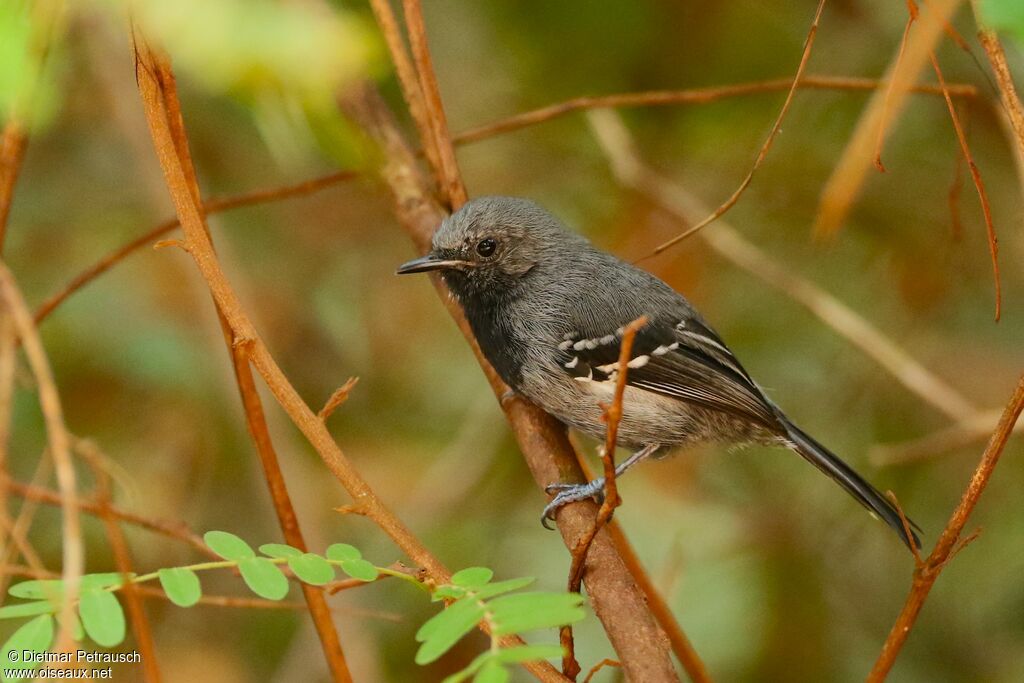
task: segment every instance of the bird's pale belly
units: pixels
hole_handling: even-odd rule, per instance
[[[623,403],[623,413],[618,432],[618,445],[633,449],[652,443],[675,446],[711,441],[758,442],[774,441],[777,437],[729,414],[704,408],[634,387],[626,387]],[[598,439],[605,439],[607,427],[603,420],[602,404],[608,405],[613,399],[614,382],[581,381],[558,372],[542,378],[524,377],[519,391],[533,402],[568,425]]]

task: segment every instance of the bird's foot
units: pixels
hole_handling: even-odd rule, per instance
[[[549,494],[557,494],[542,511],[541,523],[545,528],[553,529],[548,522],[554,520],[558,510],[568,504],[585,500],[592,499],[601,505],[604,497],[605,479],[601,477],[584,484],[552,484],[546,487],[545,491]]]

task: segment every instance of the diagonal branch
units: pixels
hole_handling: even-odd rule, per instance
[[[911,591],[884,644],[882,650],[867,679],[868,683],[882,683],[891,670],[938,576],[959,549],[969,541],[971,537],[961,540],[961,535],[969,517],[989,481],[1024,406],[1024,376],[1022,376],[1004,410],[999,422],[961,499],[934,548],[919,570],[915,571]]]
[[[666,636],[651,614],[644,598],[606,530],[602,530],[595,538],[586,566],[586,585],[593,607],[622,663],[629,680],[678,681],[669,656]],[[414,154],[400,133],[390,111],[373,86],[365,85],[344,95],[339,102],[347,114],[361,126],[383,151],[382,179],[392,193],[397,217],[420,253],[429,250],[432,233],[446,215],[431,198],[424,179],[417,168]],[[462,311],[448,295],[441,282],[433,279],[439,295],[472,348],[505,414],[535,480],[542,488],[554,481],[583,481],[583,475],[563,426],[538,408],[518,397],[513,396],[481,354]],[[593,526],[598,506],[588,501],[566,506],[559,514],[558,526],[567,547],[571,548]],[[684,660],[683,665],[690,671],[692,666]]]

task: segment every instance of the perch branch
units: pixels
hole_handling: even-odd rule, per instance
[[[891,670],[912,629],[933,585],[941,572],[958,550],[970,541],[971,537],[961,540],[961,535],[969,517],[989,481],[1024,406],[1024,377],[1022,375],[1013,393],[971,479],[950,519],[929,556],[915,572],[910,593],[883,646],[882,650],[867,679],[868,683],[882,683]]]
[[[605,530],[597,534],[587,562],[586,585],[596,614],[604,626],[614,649],[620,654],[627,677],[633,680],[671,681],[677,678],[669,656],[667,639],[646,606],[644,598]],[[413,153],[403,138],[389,110],[373,87],[366,84],[344,95],[339,104],[383,150],[382,179],[393,196],[396,215],[420,254],[430,249],[431,234],[446,215],[431,198],[424,179],[418,171]],[[582,475],[563,426],[539,409],[518,397],[506,397],[508,389],[483,357],[461,310],[448,296],[439,280],[433,281],[448,310],[471,346],[510,423],[513,432],[535,479],[541,488],[555,481],[582,481]],[[566,506],[559,516],[558,526],[568,549],[593,526],[598,506],[588,501]],[[693,663],[682,662],[689,672]]]

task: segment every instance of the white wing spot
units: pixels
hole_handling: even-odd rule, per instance
[[[558,349],[563,351],[568,349],[573,346],[573,342],[569,339],[558,344]]]
[[[578,365],[579,357],[577,356],[573,357],[572,361],[569,362],[564,364],[564,367],[570,369],[574,368]]]
[[[627,367],[633,369],[640,368],[646,365],[650,361],[650,356],[646,355],[641,355],[631,360],[627,363]]]
[[[605,345],[610,344],[614,342],[617,336],[609,334],[601,338],[600,343]]]

